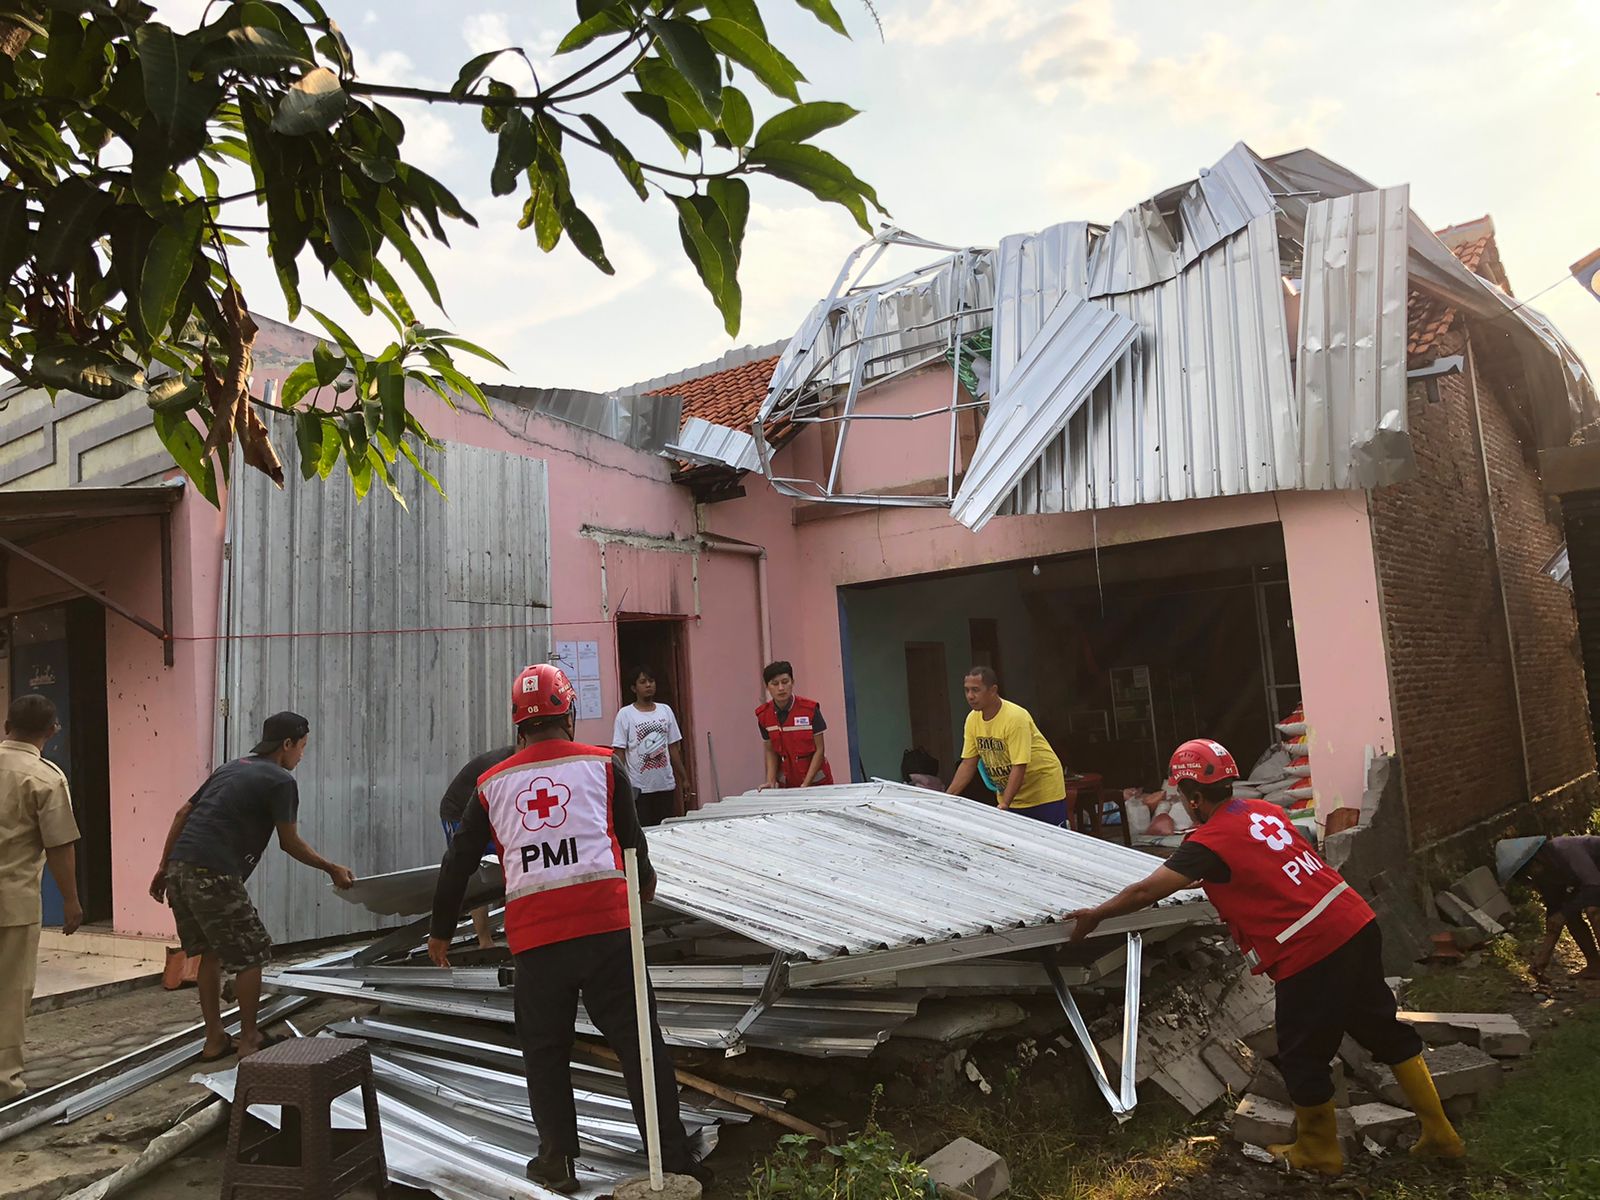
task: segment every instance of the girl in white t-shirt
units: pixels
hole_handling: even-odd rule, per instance
[[[635,790],[640,823],[650,827],[683,811],[679,798],[680,791],[691,798],[693,793],[687,790],[687,776],[681,756],[682,733],[671,707],[655,700],[657,682],[652,670],[641,665],[627,677],[635,702],[622,708],[616,715],[612,742],[616,769],[624,771]]]

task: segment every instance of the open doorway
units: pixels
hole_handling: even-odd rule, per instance
[[[109,778],[105,612],[91,600],[75,600],[14,615],[10,622],[10,696],[35,692],[55,702],[62,731],[44,749],[44,756],[61,768],[67,777],[81,837],[76,854],[80,900],[87,923],[107,922],[112,918],[112,851]],[[48,871],[43,879],[43,923],[50,927],[62,923],[63,900]]]
[[[690,788],[696,791],[694,720],[689,704],[690,691],[685,617],[622,613],[618,615],[617,634],[618,674],[620,685],[619,707],[632,703],[632,673],[641,666],[652,670],[657,680],[657,700],[670,706],[677,718],[683,737],[681,750]]]

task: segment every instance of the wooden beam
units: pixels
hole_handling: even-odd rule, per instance
[[[41,570],[67,584],[77,592],[91,599],[128,620],[164,642],[170,648],[170,638],[167,632],[141,617],[110,597],[6,538],[0,537],[0,548],[11,554],[32,564]]]

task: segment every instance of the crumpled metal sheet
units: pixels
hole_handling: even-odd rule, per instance
[[[757,794],[747,815],[742,797],[710,805],[691,819],[668,822],[651,832],[651,857],[659,876],[655,903],[714,923],[778,951],[814,962],[904,948],[955,958],[964,942],[986,953],[996,953],[983,936],[1024,930],[1043,934],[1042,943],[1065,941],[1071,928],[1060,923],[1060,913],[1097,904],[1149,874],[1152,859],[1141,852],[966,801],[897,783],[817,786],[774,810]],[[1179,893],[1172,905],[1198,899],[1198,892]]]
[[[1009,235],[1001,240],[995,256],[996,266],[990,387],[990,420],[1002,413],[1009,402],[1009,377],[1023,353],[1064,295],[1088,296],[1090,251],[1102,232],[1083,220],[1052,225],[1036,233]]]
[[[639,450],[654,453],[660,451],[678,432],[682,417],[682,398],[674,395],[607,394],[567,388],[558,389],[501,385],[487,385],[483,390],[490,396],[586,429]]]
[[[991,414],[952,506],[953,518],[977,532],[982,529],[1046,445],[1065,426],[1117,360],[1123,356],[1140,332],[1134,321],[1092,301],[1067,294],[1061,298],[1007,381],[1008,403],[999,415]]]
[[[555,1194],[525,1179],[525,1162],[537,1153],[538,1137],[528,1107],[525,1079],[518,1073],[411,1050],[392,1049],[373,1043],[373,1065],[389,1180],[428,1191],[448,1200],[557,1200]],[[610,1193],[618,1181],[646,1170],[642,1146],[618,1073],[574,1063],[580,1139],[579,1196],[596,1200]],[[749,1121],[749,1114],[720,1105],[714,1114],[698,1104],[691,1092],[680,1095],[680,1112],[697,1152],[702,1156],[715,1146],[718,1121]],[[333,1102],[333,1127],[351,1130],[365,1126],[359,1093],[352,1092]],[[236,1070],[196,1077],[205,1086],[231,1103],[237,1080]],[[251,1105],[250,1113],[277,1128],[282,1110],[273,1105]]]
[[[1407,259],[1408,189],[1407,185],[1316,202],[1308,206],[1303,245],[1303,285],[1295,379],[1295,401],[1301,429],[1301,486],[1308,489],[1372,487],[1397,482],[1415,472],[1408,430],[1407,395]]]
[[[722,466],[745,472],[759,470],[761,460],[752,433],[712,423],[701,418],[690,417],[676,436],[660,451],[661,455],[699,465]]]
[[[1137,324],[1140,332],[1131,352],[1039,456],[1001,512],[1051,513],[1299,488],[1299,438],[1274,215],[1259,216],[1206,253],[1174,279],[1147,289],[1110,296],[1100,301]]]
[[[431,912],[440,867],[433,865],[360,878],[349,889],[332,889],[340,899],[359,906],[374,914],[389,916],[414,916]],[[469,908],[502,896],[504,888],[504,876],[497,858],[486,857],[469,881],[465,902]]]

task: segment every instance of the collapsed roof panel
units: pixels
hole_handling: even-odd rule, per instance
[[[1302,485],[1309,489],[1372,487],[1398,482],[1414,472],[1415,462],[1405,430],[1407,367],[1407,257],[1408,187],[1403,186],[1314,202],[1307,209],[1303,256],[1304,282],[1296,366],[1295,408],[1301,419]]]
[[[1299,486],[1298,429],[1293,403],[1288,331],[1274,217],[1265,214],[1205,253],[1175,278],[1153,287],[1106,297],[1101,302],[1133,322],[1140,330],[1132,350],[1059,435],[1047,443],[1001,511],[1009,513],[1054,513],[1275,490]]]
[[[1008,395],[1008,376],[1063,295],[1088,296],[1090,250],[1101,233],[1085,221],[1056,224],[1036,233],[1009,235],[1001,240],[995,258],[994,336],[991,356],[990,401],[991,420],[999,411],[993,396]]]
[[[703,466],[720,466],[742,471],[759,470],[760,456],[751,433],[715,424],[697,417],[689,417],[676,437],[659,452],[663,456]]]
[[[1149,873],[1153,861],[1144,853],[1065,830],[1044,827],[969,801],[899,784],[879,782],[814,788],[776,808],[761,794],[732,798],[651,831],[651,856],[658,873],[657,904],[707,920],[788,956],[791,985],[807,986],[874,970],[955,960],[1065,942],[1072,931],[1058,919],[1066,911],[1099,903]],[[1210,919],[1210,909],[1192,891],[1173,898],[1184,910],[1138,914],[1149,924]],[[1130,929],[1125,917],[1096,931],[1109,935]]]
[[[981,529],[1047,445],[1067,425],[1095,387],[1140,334],[1137,323],[1097,303],[1067,294],[1060,299],[1006,383],[1010,401],[1001,413],[992,413],[952,506],[952,516],[976,531]]]

